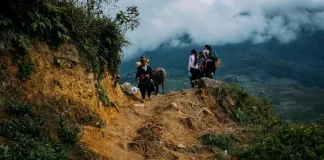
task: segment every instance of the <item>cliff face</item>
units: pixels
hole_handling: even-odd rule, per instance
[[[0,100],[16,97],[23,102],[30,103],[44,104],[51,103],[61,103],[68,107],[63,107],[58,108],[60,111],[71,112],[71,116],[77,119],[82,117],[85,114],[97,114],[99,119],[107,122],[109,118],[116,114],[116,108],[130,104],[130,99],[126,97],[120,88],[119,84],[115,82],[114,76],[106,72],[101,80],[99,82],[94,73],[89,70],[86,63],[81,58],[80,54],[74,45],[70,44],[66,44],[62,45],[56,49],[50,49],[46,44],[39,42],[34,42],[30,47],[29,53],[26,58],[34,61],[35,71],[27,80],[23,81],[19,80],[18,75],[18,67],[13,58],[8,55],[1,55],[0,59],[1,69],[1,73],[0,78],[1,82],[0,87]],[[112,107],[104,107],[99,97],[98,89],[96,87],[97,82],[101,84],[103,89],[107,92],[107,95]]]

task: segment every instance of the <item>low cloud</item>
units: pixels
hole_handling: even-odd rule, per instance
[[[190,35],[191,43],[203,45],[206,44],[220,45],[232,43],[238,43],[249,40],[255,43],[260,43],[265,42],[272,38],[276,39],[282,43],[287,43],[297,38],[301,30],[304,29],[311,31],[324,30],[324,0],[253,0],[249,1],[243,0],[120,0],[119,5],[123,8],[127,6],[138,6],[140,14],[141,22],[140,26],[136,30],[127,32],[126,36],[133,44],[132,46],[124,49],[124,56],[126,60],[136,54],[153,50],[166,43],[172,47],[181,47],[191,45],[186,42],[183,42],[180,37],[184,35]]]

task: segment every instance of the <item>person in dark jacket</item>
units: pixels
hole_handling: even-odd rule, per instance
[[[216,69],[215,66],[215,61],[218,61],[216,60],[212,57],[212,49],[210,45],[205,45],[205,48],[203,52],[205,54],[206,58],[206,69],[205,76],[211,78],[212,80],[215,74]]]
[[[137,70],[136,77],[138,83],[138,87],[140,90],[142,97],[142,103],[146,102],[145,101],[145,97],[146,91],[148,94],[148,98],[151,99],[150,96],[151,96],[153,80],[152,79],[152,71],[150,67],[147,62],[147,58],[146,57],[142,57],[141,62],[141,66],[139,66]]]
[[[200,78],[205,77],[205,66],[206,60],[204,54],[202,52],[198,52],[198,59],[197,64],[198,62],[199,75],[198,77]]]

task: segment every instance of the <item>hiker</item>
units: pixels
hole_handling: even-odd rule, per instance
[[[205,45],[205,47],[203,53],[205,54],[206,60],[206,66],[205,64],[206,69],[205,71],[206,77],[208,77],[212,79],[215,74],[216,69],[215,64],[215,62],[218,60],[214,58],[213,55],[212,49],[210,45]]]
[[[198,52],[198,63],[197,61],[198,65],[199,73],[198,78],[205,77],[205,65],[206,61],[205,56],[203,53],[204,52]]]
[[[140,102],[144,103],[145,101],[145,95],[147,91],[149,100],[151,100],[150,96],[151,96],[153,82],[152,77],[152,71],[150,67],[147,62],[147,58],[146,57],[142,57],[141,60],[141,67],[140,65],[137,69],[136,78],[138,83],[138,87],[140,90],[142,97],[142,101]]]
[[[189,55],[188,71],[188,75],[190,79],[192,88],[197,84],[198,74],[199,76],[198,63],[198,59],[197,52],[194,48],[191,52],[190,57]]]

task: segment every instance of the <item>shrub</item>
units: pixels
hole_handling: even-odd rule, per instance
[[[208,147],[217,147],[224,150],[229,149],[236,140],[237,142],[237,139],[232,135],[217,135],[214,133],[208,133],[201,136],[201,140],[202,144]]]
[[[60,80],[56,79],[54,79],[53,78],[52,83],[60,88],[63,88],[63,86]]]
[[[28,79],[30,75],[32,75],[35,71],[34,59],[32,58],[29,59],[23,58],[20,60],[18,60],[18,70],[19,68],[18,76],[20,80],[26,80]]]
[[[237,105],[238,108],[234,111],[232,116],[237,120],[242,123],[245,124],[266,125],[271,125],[275,119],[276,118],[273,111],[273,106],[267,97],[256,97],[248,93],[248,92],[237,85],[233,85],[231,86],[226,86],[229,93],[235,97]]]
[[[66,144],[73,145],[77,143],[79,139],[78,134],[80,132],[80,128],[72,126],[61,126],[60,128],[59,137],[62,141],[62,142]],[[63,123],[62,125],[64,125]]]
[[[79,146],[79,136],[80,130],[77,126],[70,123],[69,122],[64,115],[57,113],[54,107],[47,105],[41,105],[21,104],[13,102],[5,102],[3,109],[3,113],[7,115],[8,118],[2,120],[0,127],[0,136],[4,138],[4,140],[0,146],[0,159],[67,159],[69,155],[75,155],[75,158],[82,156],[87,152]]]
[[[126,11],[119,11],[115,19],[107,15],[103,14],[102,10],[103,3],[109,3],[109,0],[97,1],[91,0],[89,4],[85,4],[80,1],[68,1],[46,0],[39,1],[14,0],[10,1],[4,1],[0,7],[0,52],[9,51],[14,57],[27,55],[29,46],[31,40],[36,39],[43,41],[53,47],[68,41],[73,42],[77,45],[82,54],[92,66],[93,71],[97,72],[100,77],[106,65],[109,71],[114,74],[118,71],[118,66],[121,62],[122,54],[121,55],[122,48],[130,44],[126,39],[124,34],[126,30],[136,28],[139,24],[138,12],[137,7],[128,7]],[[20,78],[24,79],[25,75],[30,75],[31,68],[28,68],[25,74],[25,70]]]
[[[260,134],[246,152],[244,152],[239,156],[243,159],[250,160],[264,159],[262,160],[274,160],[272,159],[281,160],[293,160],[297,159],[310,160],[319,160],[324,158],[324,125],[314,124],[300,125],[287,123],[274,131],[264,134]]]
[[[242,108],[238,108],[236,109],[234,115],[235,113],[235,118],[241,123],[245,122],[247,117],[246,118],[246,114],[240,109]]]
[[[103,86],[99,83],[96,84],[97,91],[99,95],[99,98],[105,107],[109,107],[111,105],[107,95],[106,90],[102,87]]]

